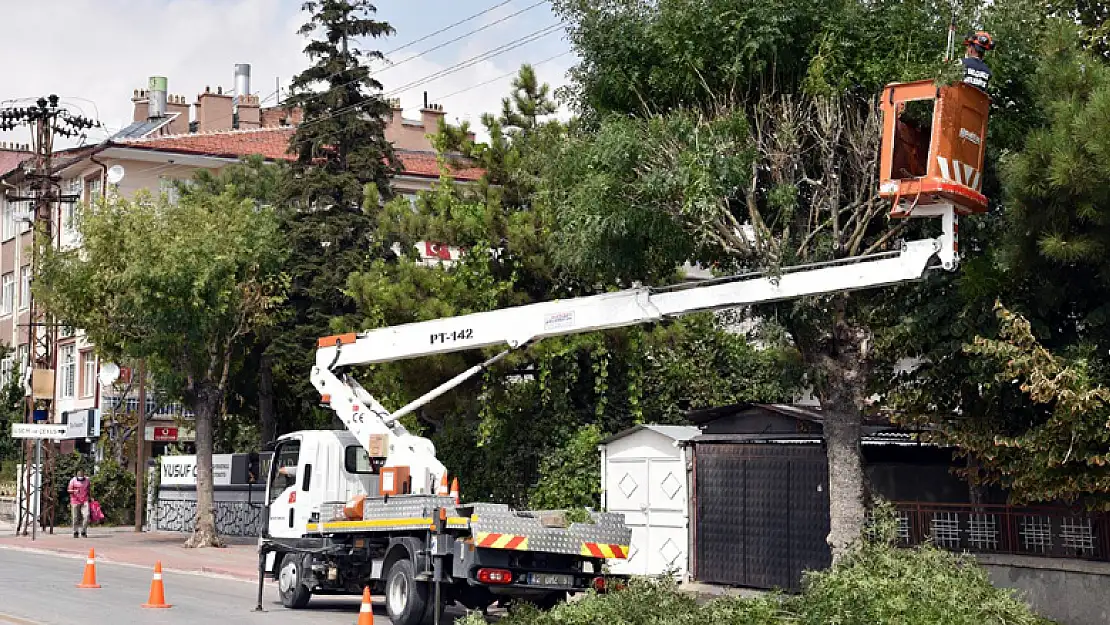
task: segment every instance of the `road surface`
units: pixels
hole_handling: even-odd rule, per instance
[[[0,551],[0,625],[118,625],[134,623],[178,624],[185,625],[234,622],[272,625],[297,624],[352,624],[358,617],[360,597],[314,597],[305,610],[288,610],[281,607],[274,583],[266,583],[264,613],[255,612],[256,584],[225,577],[164,573],[165,601],[172,605],[171,609],[144,609],[139,606],[148,600],[153,570],[149,568],[97,562],[97,581],[103,588],[86,590],[74,588],[82,579],[84,559],[5,549]],[[375,624],[389,625],[379,597],[374,603]]]

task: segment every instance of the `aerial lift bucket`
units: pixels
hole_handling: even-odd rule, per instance
[[[989,101],[988,96],[976,88],[962,82],[939,87],[931,80],[886,85],[881,100],[883,119],[880,167],[880,197],[893,202],[891,217],[910,217],[935,213],[937,208],[951,206],[959,216],[987,211],[987,199],[982,193],[982,179]]]

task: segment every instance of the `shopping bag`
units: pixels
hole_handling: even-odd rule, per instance
[[[100,505],[98,501],[91,499],[89,508],[90,512],[90,521],[95,524],[101,522],[105,518]]]

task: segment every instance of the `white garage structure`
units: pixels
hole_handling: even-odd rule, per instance
[[[627,560],[609,560],[613,573],[639,575],[660,575],[670,570],[677,571],[678,580],[689,579],[689,524],[688,465],[687,448],[679,444],[701,434],[699,428],[691,426],[639,425],[604,439],[599,448],[601,456],[601,508],[611,512],[624,514],[626,523],[633,531]]]

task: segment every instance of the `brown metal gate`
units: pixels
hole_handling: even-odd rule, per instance
[[[823,446],[816,444],[749,444],[704,442],[695,444],[694,578],[702,582],[770,589],[799,590],[803,570],[828,567],[831,557],[825,540],[829,530],[828,509],[827,465]]]

